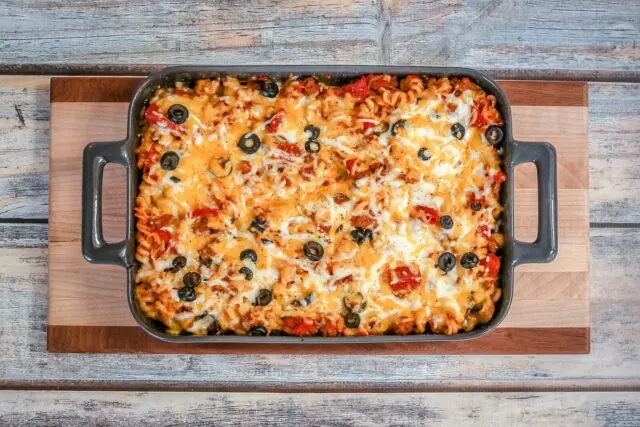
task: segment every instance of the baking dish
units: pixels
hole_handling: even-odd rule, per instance
[[[506,316],[513,294],[513,270],[516,265],[527,262],[546,262],[554,258],[557,250],[556,178],[555,151],[551,145],[544,143],[526,143],[513,141],[510,110],[505,95],[491,79],[473,70],[448,68],[393,67],[206,67],[172,67],[149,77],[135,93],[129,108],[128,136],[125,140],[111,143],[94,143],[87,146],[84,153],[83,194],[83,254],[90,262],[118,264],[128,269],[128,299],[134,317],[145,330],[157,338],[172,342],[268,342],[272,343],[295,342],[344,342],[445,341],[475,338],[495,328]],[[503,295],[496,308],[496,312],[492,320],[478,329],[455,335],[430,335],[347,337],[301,337],[280,336],[254,337],[229,335],[215,336],[174,336],[166,334],[152,321],[144,317],[137,304],[134,292],[135,254],[135,225],[133,213],[138,185],[138,173],[134,151],[139,141],[140,116],[148,99],[159,86],[169,86],[180,80],[216,77],[221,74],[286,76],[291,73],[301,76],[315,74],[341,79],[371,73],[384,73],[401,75],[412,74],[455,77],[467,76],[488,93],[496,96],[498,108],[504,120],[503,164],[507,179],[501,198],[504,207],[503,230],[505,241],[502,270],[500,279]],[[119,163],[127,168],[127,231],[125,240],[111,245],[103,241],[101,226],[101,182],[104,165],[109,162]],[[513,233],[513,172],[516,165],[530,161],[536,165],[538,173],[539,206],[538,237],[534,243],[523,243],[515,240]]]

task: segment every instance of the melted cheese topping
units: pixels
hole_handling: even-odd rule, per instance
[[[242,83],[234,77],[197,81],[195,87],[158,88],[146,111],[144,132],[137,153],[143,178],[137,201],[137,299],[146,316],[163,321],[169,333],[286,333],[296,335],[361,335],[389,333],[456,333],[489,321],[499,295],[495,253],[502,245],[499,220],[502,209],[497,199],[504,174],[500,175],[500,152],[484,137],[487,126],[503,124],[492,98],[467,79],[427,79],[412,75],[399,82],[394,75],[366,76],[347,86],[335,87],[320,83],[314,77],[277,82],[279,93],[274,98],[262,95],[267,84],[276,82],[259,76]],[[189,115],[184,123],[175,123],[169,109],[176,104],[185,107]],[[261,143],[256,152],[241,149],[241,138],[254,135]],[[324,249],[320,260],[305,255],[305,247],[311,241]],[[445,251],[455,256],[456,264],[447,272],[438,261]],[[462,265],[463,254],[476,257],[476,265]],[[463,126],[465,135],[453,135],[452,125]],[[443,216],[451,216],[453,227],[441,226]],[[320,146],[318,153],[308,147],[310,141]],[[179,160],[174,164],[165,158],[169,153]],[[257,258],[240,255],[252,249]],[[310,125],[318,131],[317,139],[313,140]],[[193,283],[194,272],[201,282]]]

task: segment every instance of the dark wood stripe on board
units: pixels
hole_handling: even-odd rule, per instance
[[[145,79],[140,77],[53,77],[51,83],[51,102],[129,102],[134,92]],[[498,82],[506,93],[511,105],[546,106],[587,106],[587,82],[532,81],[502,80]]]
[[[588,354],[590,350],[590,328],[501,328],[475,340],[441,343],[344,344],[191,344],[169,344],[156,340],[137,327],[48,325],[48,352],[95,353],[108,353],[131,352],[154,353],[223,354],[324,354],[339,355],[362,354],[545,354]]]
[[[128,103],[135,91],[145,79],[141,77],[53,77],[51,80],[50,95],[50,102],[105,102]]]

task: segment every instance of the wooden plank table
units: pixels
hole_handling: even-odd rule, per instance
[[[174,63],[345,63],[459,65],[489,70],[499,78],[589,79],[590,203],[592,273],[592,342],[590,355],[522,356],[410,356],[216,355],[51,354],[46,352],[49,103],[48,76],[0,75],[0,387],[0,425],[25,423],[53,425],[122,423],[191,423],[194,419],[267,424],[357,424],[393,423],[405,425],[495,422],[539,424],[637,425],[640,418],[640,309],[640,273],[637,265],[640,237],[640,2],[619,0],[501,2],[482,0],[470,4],[403,0],[306,2],[299,0],[280,6],[268,2],[191,4],[187,2],[108,4],[87,1],[50,3],[7,0],[0,14],[0,70],[6,74],[47,73],[66,74],[144,73]]]

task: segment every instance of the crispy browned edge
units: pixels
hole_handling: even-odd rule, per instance
[[[207,353],[228,354],[258,353],[273,354],[409,354],[588,354],[590,350],[590,328],[500,328],[483,337],[469,341],[438,343],[345,344],[335,345],[316,345],[210,344],[180,345],[163,343],[151,337],[137,327],[47,325],[47,349],[51,352],[85,352],[108,353],[122,352],[203,354]],[[145,79],[140,77],[53,77],[51,83],[50,102],[128,102],[136,89]],[[512,105],[545,106],[587,106],[587,82],[532,81],[497,81],[505,91]]]

